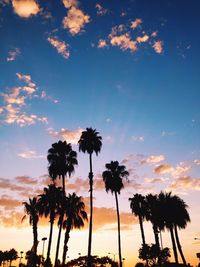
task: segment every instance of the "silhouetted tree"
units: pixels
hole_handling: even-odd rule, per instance
[[[63,223],[63,228],[66,229],[65,234],[64,244],[63,253],[62,265],[64,266],[66,258],[68,248],[67,245],[70,237],[69,234],[70,232],[73,228],[78,229],[79,229],[84,226],[84,220],[87,220],[87,214],[85,211],[85,205],[82,199],[82,197],[78,197],[74,192],[73,194],[69,194],[66,198],[65,210],[65,214],[66,218]]]
[[[47,259],[45,260],[49,261],[50,257],[51,246],[52,242],[53,228],[54,222],[59,208],[61,195],[63,194],[63,191],[61,187],[56,187],[55,184],[51,184],[49,185],[43,189],[43,194],[39,195],[38,203],[40,207],[39,211],[40,215],[45,215],[43,216],[48,217],[49,215],[50,221],[49,219],[50,224],[50,228],[47,253]]]
[[[31,198],[33,199],[29,198],[29,202],[23,202],[24,208],[25,208],[25,212],[28,216],[29,214],[29,222],[31,226],[32,224],[33,234],[33,245],[32,250],[34,254],[35,259],[37,254],[38,239],[37,226],[39,219],[39,213],[38,202],[36,197]],[[25,219],[26,215],[22,218],[22,222]],[[35,263],[34,264],[35,266]]]
[[[92,232],[93,212],[93,177],[92,160],[92,156],[93,152],[95,152],[97,156],[100,152],[102,145],[102,138],[96,130],[91,128],[86,128],[86,130],[82,132],[81,136],[78,142],[79,146],[79,151],[81,151],[84,153],[88,153],[89,155],[89,159],[90,169],[89,174],[90,194],[90,215],[89,230],[88,249],[88,265],[89,267],[91,266],[90,259],[91,255],[92,237]]]
[[[60,180],[62,177],[63,193],[65,196],[65,178],[67,174],[70,176],[74,171],[74,166],[78,164],[77,158],[77,154],[76,152],[72,150],[72,147],[70,143],[60,141],[57,143],[52,144],[52,146],[48,151],[47,159],[48,159],[49,164],[48,168],[49,174],[53,181],[58,177]],[[55,261],[55,266],[57,266],[57,262],[59,251],[60,242],[62,227],[62,223],[64,214],[60,213],[60,219],[59,217],[60,224],[57,243]]]
[[[106,169],[102,174],[103,178],[103,180],[105,183],[106,192],[111,191],[112,195],[114,192],[116,203],[117,216],[118,228],[118,241],[119,257],[119,261],[120,267],[122,267],[121,245],[120,228],[120,218],[119,211],[118,198],[118,194],[120,194],[121,189],[124,187],[122,179],[125,178],[127,178],[129,174],[124,165],[119,165],[119,162],[117,161],[110,161],[112,162],[108,163],[105,165]]]
[[[18,257],[18,252],[13,248],[9,250],[8,253],[8,259],[10,262],[10,267],[12,265],[12,261],[16,260]]]
[[[143,246],[146,244],[145,239],[145,237],[143,225],[143,221],[145,217],[146,211],[146,204],[145,197],[140,194],[134,194],[132,198],[129,198],[130,203],[130,207],[132,211],[133,214],[139,218],[140,229],[141,231],[142,242]],[[148,267],[148,262],[146,259],[146,263]]]

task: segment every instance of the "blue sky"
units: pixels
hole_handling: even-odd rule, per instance
[[[33,182],[47,174],[47,166],[46,153],[52,143],[62,139],[72,143],[75,150],[78,150],[76,144],[82,130],[91,126],[99,131],[103,137],[103,146],[102,151],[94,165],[96,175],[99,180],[105,163],[115,159],[126,163],[131,172],[130,179],[133,184],[132,188],[125,190],[124,199],[132,193],[139,192],[144,194],[164,190],[172,190],[190,203],[192,216],[196,219],[197,208],[195,203],[200,189],[199,173],[200,163],[200,143],[199,139],[200,127],[199,55],[200,37],[199,30],[200,20],[199,13],[200,3],[196,1],[179,0],[171,1],[146,0],[124,1],[86,1],[68,0],[47,2],[31,0],[0,0],[0,141],[1,145],[0,158],[1,165],[0,174],[1,179],[0,190],[0,209],[3,213],[8,206],[11,213],[21,207],[9,205],[8,201],[12,183],[21,183],[28,187],[27,177]],[[79,166],[76,171],[74,181],[79,178],[84,180],[87,176],[88,158],[84,155],[79,154]],[[197,224],[193,223],[190,229],[190,236],[200,234]],[[24,201],[17,188],[12,198],[15,201]],[[95,205],[105,207],[100,195],[104,193],[98,192]],[[122,210],[128,212],[127,203],[123,199]],[[2,228],[10,225],[8,221],[1,220]],[[87,191],[84,187],[79,192],[87,197]],[[190,254],[190,258],[194,261],[194,255]],[[24,177],[21,181],[15,177]]]

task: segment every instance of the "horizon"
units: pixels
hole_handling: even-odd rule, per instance
[[[78,165],[71,177],[66,179],[66,193],[75,192],[84,198],[87,212],[89,212],[89,156],[79,151],[77,143],[83,130],[90,126],[102,135],[102,149],[98,156],[93,155],[94,191],[94,205],[92,255],[118,257],[117,232],[117,219],[114,195],[106,192],[101,173],[105,170],[105,164],[115,160],[124,165],[129,172],[129,181],[124,181],[124,187],[119,196],[119,203],[121,223],[122,255],[125,267],[133,267],[138,261],[138,250],[142,242],[138,218],[132,214],[128,199],[137,193],[144,195],[170,191],[184,200],[187,205],[191,220],[185,229],[179,231],[181,243],[187,262],[195,266],[199,263],[196,253],[200,252],[200,241],[193,239],[200,238],[199,220],[200,216],[198,200],[200,188],[200,113],[199,102],[200,96],[199,85],[200,79],[198,71],[200,63],[199,53],[200,37],[199,32],[200,20],[199,13],[200,3],[194,0],[167,0],[161,4],[158,0],[95,1],[65,0],[44,2],[40,0],[0,0],[0,33],[1,39],[0,50],[1,54],[0,63],[1,76],[0,81],[0,141],[1,145],[0,158],[0,250],[5,251],[14,248],[18,251],[28,251],[32,246],[32,230],[27,221],[21,222],[24,213],[23,202],[42,193],[43,188],[49,184],[47,153],[53,143],[66,140],[78,154]],[[89,222],[82,230],[73,230],[70,234],[68,255],[70,259],[87,254]],[[49,225],[43,219],[38,230],[39,237],[38,252],[42,251],[42,238],[49,236]],[[144,226],[147,243],[152,244],[154,240],[151,223],[145,221]],[[174,261],[169,231],[163,232],[163,245],[171,249],[170,261]],[[54,258],[58,232],[58,228],[55,224],[51,257]]]

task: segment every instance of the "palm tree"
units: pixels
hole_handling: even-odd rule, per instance
[[[142,244],[144,245],[146,244],[145,239],[143,224],[143,221],[145,217],[145,210],[146,208],[145,197],[140,194],[134,194],[132,198],[129,198],[130,203],[130,207],[132,211],[132,213],[136,216],[138,216],[139,220],[140,227],[142,240]]]
[[[91,128],[86,128],[86,130],[82,132],[81,136],[78,142],[79,146],[79,151],[81,151],[84,153],[88,152],[89,156],[89,160],[90,168],[88,179],[89,177],[90,191],[90,217],[89,230],[88,249],[88,266],[91,266],[91,256],[92,236],[92,232],[93,212],[93,179],[92,160],[92,155],[94,151],[98,157],[102,146],[102,138],[96,130]]]
[[[119,259],[120,267],[122,267],[121,245],[120,228],[120,219],[119,212],[118,195],[123,187],[124,187],[122,179],[125,178],[127,178],[129,174],[124,165],[119,165],[119,162],[117,161],[110,161],[112,162],[108,163],[105,165],[106,169],[102,174],[103,178],[103,180],[105,183],[106,192],[111,191],[112,195],[114,192],[116,203],[117,216],[118,228],[118,243],[119,255]]]
[[[38,203],[40,207],[40,212],[39,210],[40,215],[45,215],[43,216],[48,217],[49,215],[50,219],[49,221],[50,223],[50,231],[49,236],[47,253],[47,257],[46,262],[50,261],[50,255],[52,239],[53,231],[53,227],[55,219],[57,215],[58,208],[60,204],[60,199],[63,192],[61,187],[56,187],[55,184],[51,184],[49,185],[43,189],[44,193],[40,195],[39,196]]]
[[[72,147],[70,143],[60,141],[57,143],[52,144],[52,146],[48,151],[47,159],[48,159],[49,164],[48,168],[49,174],[53,181],[57,178],[57,177],[62,178],[63,191],[64,197],[65,195],[65,177],[68,173],[69,178],[74,171],[74,166],[78,164],[77,158],[77,154],[76,152],[72,150]],[[64,215],[61,211],[59,220],[60,222],[58,237],[56,251],[55,262],[55,266],[57,266],[57,262],[59,251],[60,242],[62,227],[63,217]]]
[[[38,239],[37,226],[39,219],[39,209],[38,202],[36,197],[31,198],[33,199],[29,198],[29,202],[23,202],[24,208],[25,208],[25,212],[28,216],[29,214],[29,222],[31,226],[32,224],[33,234],[33,245],[32,249],[34,256],[34,261],[35,261],[37,254]],[[25,219],[26,215],[23,216],[22,221]],[[35,266],[35,263],[34,264]]]
[[[145,241],[145,237],[143,225],[143,221],[145,217],[146,211],[146,204],[145,197],[140,194],[134,194],[132,198],[129,198],[130,203],[130,207],[132,211],[132,213],[136,216],[138,216],[139,220],[140,227],[142,240],[143,247],[145,247],[146,243]],[[146,264],[148,267],[148,261],[146,258]]]
[[[170,232],[171,239],[174,256],[175,261],[178,266],[178,256],[175,239],[173,228],[174,228],[174,219],[176,216],[176,214],[174,214],[174,210],[173,205],[174,207],[173,201],[173,197],[171,194],[171,192],[167,193],[161,192],[158,197],[161,205],[162,207],[162,213],[164,224],[164,225]]]
[[[84,226],[84,220],[87,220],[87,214],[85,211],[85,205],[82,199],[82,197],[78,197],[74,192],[73,194],[69,194],[66,198],[65,205],[65,214],[66,218],[63,223],[63,228],[66,229],[65,234],[64,244],[63,255],[62,264],[64,267],[66,258],[68,248],[67,245],[70,237],[69,234],[70,232],[73,228],[78,229],[79,229]]]
[[[164,212],[164,216],[165,226],[170,231],[175,260],[178,265],[178,256],[177,249],[178,248],[180,254],[183,262],[185,266],[187,266],[186,262],[181,246],[178,235],[178,229],[176,228],[184,229],[190,220],[189,214],[187,210],[188,206],[186,204],[182,199],[175,195],[172,195],[171,192],[167,193],[160,192],[162,193],[159,194],[159,198],[162,203]],[[176,248],[176,244],[177,244],[177,248]]]

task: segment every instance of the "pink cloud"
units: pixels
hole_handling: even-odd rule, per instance
[[[19,16],[25,18],[29,18],[31,16],[36,15],[40,12],[40,8],[38,4],[35,0],[12,0],[12,4],[14,9],[14,12]]]
[[[131,26],[130,26],[132,29],[136,29],[138,26],[142,24],[142,20],[138,18],[136,19],[135,20],[131,22]]]
[[[8,61],[15,61],[17,57],[21,54],[21,52],[19,48],[14,48],[14,49],[8,52],[7,62]]]
[[[58,40],[58,38],[56,37],[48,37],[48,39],[47,39],[50,44],[54,47],[55,47],[59,54],[60,54],[66,59],[68,59],[70,55],[69,50],[69,45],[63,41]]]
[[[154,51],[159,54],[161,54],[163,51],[163,42],[161,41],[155,41],[152,47],[153,47]]]
[[[119,49],[126,50],[130,50],[131,52],[135,52],[137,49],[137,42],[132,40],[131,39],[130,35],[126,33],[127,34],[123,34],[118,36],[112,36],[110,40],[110,42],[112,46],[117,46],[121,48]]]

